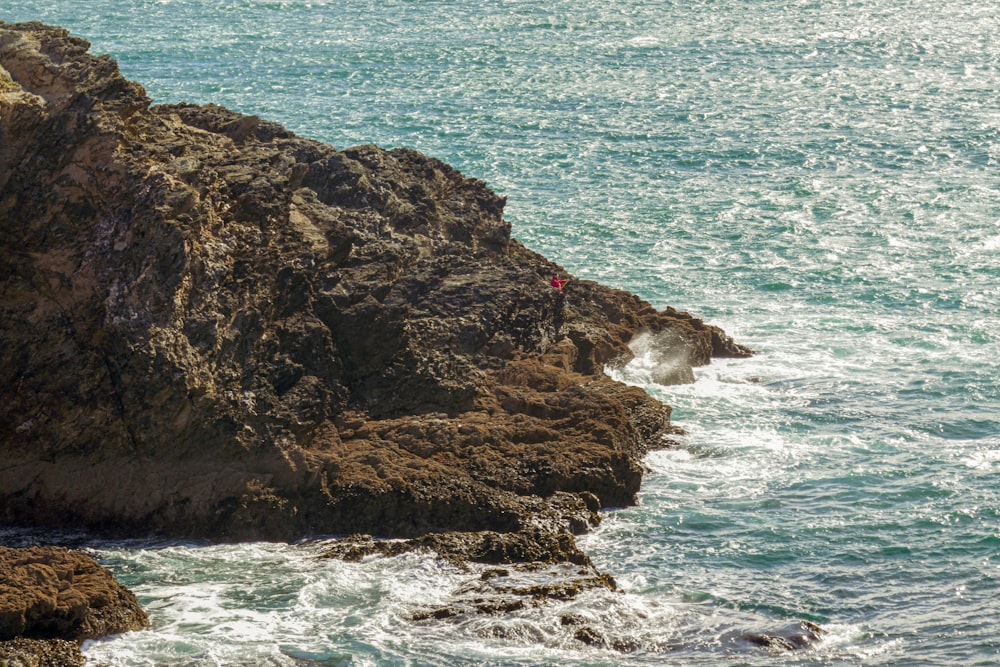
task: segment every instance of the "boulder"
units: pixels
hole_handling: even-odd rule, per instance
[[[0,547],[0,640],[8,640],[20,636],[35,638],[58,638],[80,641],[148,627],[148,619],[134,595],[115,580],[110,572],[85,553],[58,547],[40,547],[18,548]]]
[[[79,648],[80,641],[146,628],[149,622],[135,595],[116,581],[110,572],[85,553],[58,547],[40,547],[18,548],[0,547],[0,662],[5,665],[51,665],[55,667],[84,663]]]

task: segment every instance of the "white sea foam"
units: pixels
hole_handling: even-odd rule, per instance
[[[978,451],[970,455],[963,459],[963,463],[970,468],[981,471],[992,471],[996,469],[1000,469],[1000,449],[988,449],[990,450]]]

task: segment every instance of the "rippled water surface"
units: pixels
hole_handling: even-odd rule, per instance
[[[86,655],[110,665],[996,665],[1000,660],[995,614],[1000,571],[1000,208],[999,5],[991,1],[872,0],[506,1],[468,4],[443,0],[133,1],[0,0],[0,20],[40,20],[65,26],[117,58],[125,75],[143,83],[156,102],[214,102],[281,122],[300,134],[344,147],[361,143],[413,147],[444,160],[504,193],[516,236],[573,272],[703,316],[758,350],[757,357],[699,368],[694,386],[658,387],[656,355],[644,354],[616,374],[675,406],[675,421],[687,430],[679,449],[652,453],[639,507],[613,512],[582,544],[620,586],[503,615],[414,622],[413,612],[454,599],[479,579],[422,556],[351,563],[317,560],[322,544],[217,546],[135,543],[90,545],[144,601],[154,629],[88,645]],[[804,618],[828,630],[821,644],[804,651],[779,655],[733,640],[746,632],[773,632]],[[619,640],[619,650],[583,644],[565,619],[580,619]]]

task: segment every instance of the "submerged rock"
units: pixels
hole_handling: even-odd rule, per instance
[[[676,309],[658,311],[636,296],[583,280],[570,282],[571,309],[547,280],[563,269],[511,239],[503,199],[482,183],[415,151],[364,146],[343,150],[299,137],[273,123],[213,105],[151,105],[141,85],[122,78],[113,59],[88,54],[89,43],[53,26],[0,23],[0,403],[0,521],[38,526],[80,526],[121,535],[155,533],[220,539],[289,539],[320,533],[413,537],[439,531],[517,531],[561,525],[566,532],[586,530],[595,509],[632,503],[643,473],[639,459],[671,432],[670,410],[640,390],[609,380],[602,368],[631,358],[628,344],[639,331],[670,342],[671,378],[683,379],[712,356],[750,354],[718,329]]]
[[[810,621],[800,620],[789,624],[772,632],[756,632],[739,634],[732,640],[736,646],[745,645],[760,648],[772,653],[780,653],[810,648],[820,642],[828,633],[820,626]]]

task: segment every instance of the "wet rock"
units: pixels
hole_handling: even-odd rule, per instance
[[[451,601],[441,606],[419,609],[412,614],[412,619],[416,621],[452,619],[483,615],[495,616],[508,615],[527,609],[543,607],[562,601],[572,600],[583,593],[597,589],[615,591],[617,585],[612,577],[598,571],[591,566],[546,565],[534,564],[517,564],[500,576],[484,576],[487,571],[477,580],[452,592]]]
[[[431,551],[443,559],[463,567],[470,563],[491,564],[546,563],[569,563],[590,566],[590,558],[578,548],[572,535],[533,529],[514,533],[499,533],[491,531],[434,533],[407,540],[376,540],[368,535],[354,536],[335,541],[321,557],[357,561],[371,555],[390,557],[417,550]],[[483,573],[487,579],[502,575],[503,570],[491,569]]]
[[[0,358],[0,521],[38,526],[82,526],[120,536],[153,533],[226,539],[293,539],[310,534],[368,533],[405,538],[447,531],[586,531],[599,508],[633,504],[642,476],[641,457],[671,434],[670,410],[640,390],[611,381],[602,369],[630,359],[629,342],[642,330],[670,342],[680,366],[663,380],[690,379],[689,368],[717,356],[750,354],[716,328],[674,308],[660,311],[633,295],[582,279],[570,283],[571,309],[548,285],[549,275],[566,271],[511,238],[502,196],[445,164],[411,150],[363,146],[342,150],[302,138],[268,121],[213,105],[152,105],[141,85],[122,78],[112,58],[89,55],[87,42],[53,26],[0,23]]]
[[[496,598],[492,599],[482,598],[473,598],[442,607],[414,612],[411,616],[412,621],[442,620],[455,618],[473,614],[498,615],[519,611],[525,608],[529,603],[524,599]]]
[[[502,615],[558,601],[570,600],[582,593],[593,589],[618,590],[614,578],[595,569],[587,556],[577,548],[573,536],[567,533],[554,534],[535,530],[522,533],[494,533],[490,532],[433,534],[410,540],[376,540],[365,534],[335,540],[320,557],[356,561],[371,556],[392,557],[415,551],[428,551],[463,570],[481,569],[478,577],[452,593],[453,600],[446,605],[416,610],[411,617],[416,621],[452,619],[474,615]],[[484,564],[506,566],[480,568]]]
[[[636,641],[625,638],[621,638],[610,636],[600,630],[588,625],[585,625],[574,632],[574,639],[589,646],[624,653],[628,653],[633,652],[641,648],[641,645]]]
[[[804,649],[813,646],[820,641],[827,633],[822,627],[809,621],[802,620],[788,625],[773,632],[757,632],[740,634],[735,640],[737,644],[744,644],[764,649],[769,652],[779,653]]]

